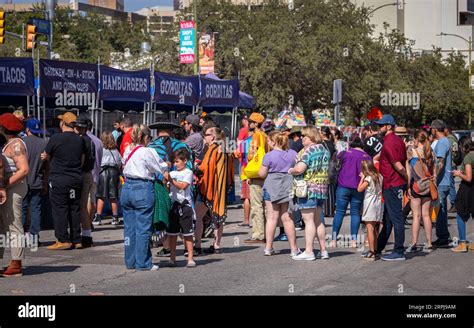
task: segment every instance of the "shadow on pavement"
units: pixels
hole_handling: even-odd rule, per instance
[[[94,241],[94,247],[106,246],[110,245],[121,244],[125,241],[122,240],[112,240],[108,241],[98,241],[100,242]]]
[[[261,248],[263,249],[262,247],[254,246],[241,246],[237,247],[225,247],[221,248],[221,254],[234,253],[238,253],[243,252],[250,251]],[[262,246],[264,246],[263,243]],[[213,255],[212,253],[211,255]]]
[[[232,236],[241,235],[245,235],[249,234],[250,231],[244,232],[246,231],[236,232],[226,233],[224,230],[223,236]]]
[[[172,267],[168,266],[168,261],[164,260],[165,261],[160,261],[158,264],[160,268],[160,270],[165,268],[169,269],[173,269],[186,267],[187,263],[187,260],[176,260],[176,267]],[[200,257],[195,257],[194,260],[196,263],[197,267],[202,266],[213,263],[223,261],[223,259],[203,259]]]
[[[25,266],[24,273],[26,275],[36,275],[53,272],[72,272],[81,267],[77,265],[57,266],[48,266],[42,265],[40,266]]]

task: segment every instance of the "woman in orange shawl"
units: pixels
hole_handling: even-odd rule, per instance
[[[215,239],[214,243],[206,253],[220,253],[220,246],[223,230],[223,223],[225,222],[227,209],[226,205],[227,195],[231,185],[233,184],[233,163],[231,155],[226,153],[224,145],[224,135],[222,130],[217,127],[210,127],[204,131],[204,140],[209,147],[199,168],[202,173],[198,185],[198,195],[196,205],[196,220],[195,247],[197,252],[201,253],[201,239],[203,231],[203,219],[209,209],[210,210],[213,224],[215,231]]]

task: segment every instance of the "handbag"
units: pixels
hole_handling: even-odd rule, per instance
[[[248,179],[252,179],[259,178],[258,173],[262,165],[263,159],[265,155],[265,141],[261,132],[260,135],[260,145],[257,150],[252,159],[248,161],[247,165],[244,170],[245,174],[245,175]]]
[[[294,184],[294,195],[299,198],[306,198],[308,194],[308,190],[306,181],[303,179],[295,179],[293,180]]]

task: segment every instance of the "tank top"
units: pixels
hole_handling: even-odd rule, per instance
[[[23,144],[26,151],[26,145],[22,139],[18,138],[14,138],[7,142],[5,146],[3,147],[2,152],[5,170],[5,176],[8,177],[12,176],[14,173],[18,171],[18,170],[13,159],[9,157],[5,154],[5,152],[8,146],[12,143],[17,140],[20,140]]]

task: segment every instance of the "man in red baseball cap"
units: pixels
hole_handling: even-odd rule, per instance
[[[25,257],[25,246],[22,240],[24,233],[22,221],[22,201],[27,192],[27,184],[26,179],[29,169],[26,147],[23,141],[17,136],[23,129],[23,123],[14,115],[10,113],[0,114],[0,129],[2,133],[6,138],[6,145],[3,146],[2,153],[5,160],[5,169],[8,181],[8,185],[6,187],[3,178],[2,183],[6,190],[6,201],[0,207],[0,235],[5,236],[7,232],[10,234],[10,241],[9,245],[11,252],[11,260],[9,266],[5,269],[0,271],[0,276],[9,277],[22,276],[22,261]],[[0,258],[3,258],[4,251],[4,247],[0,247]]]

